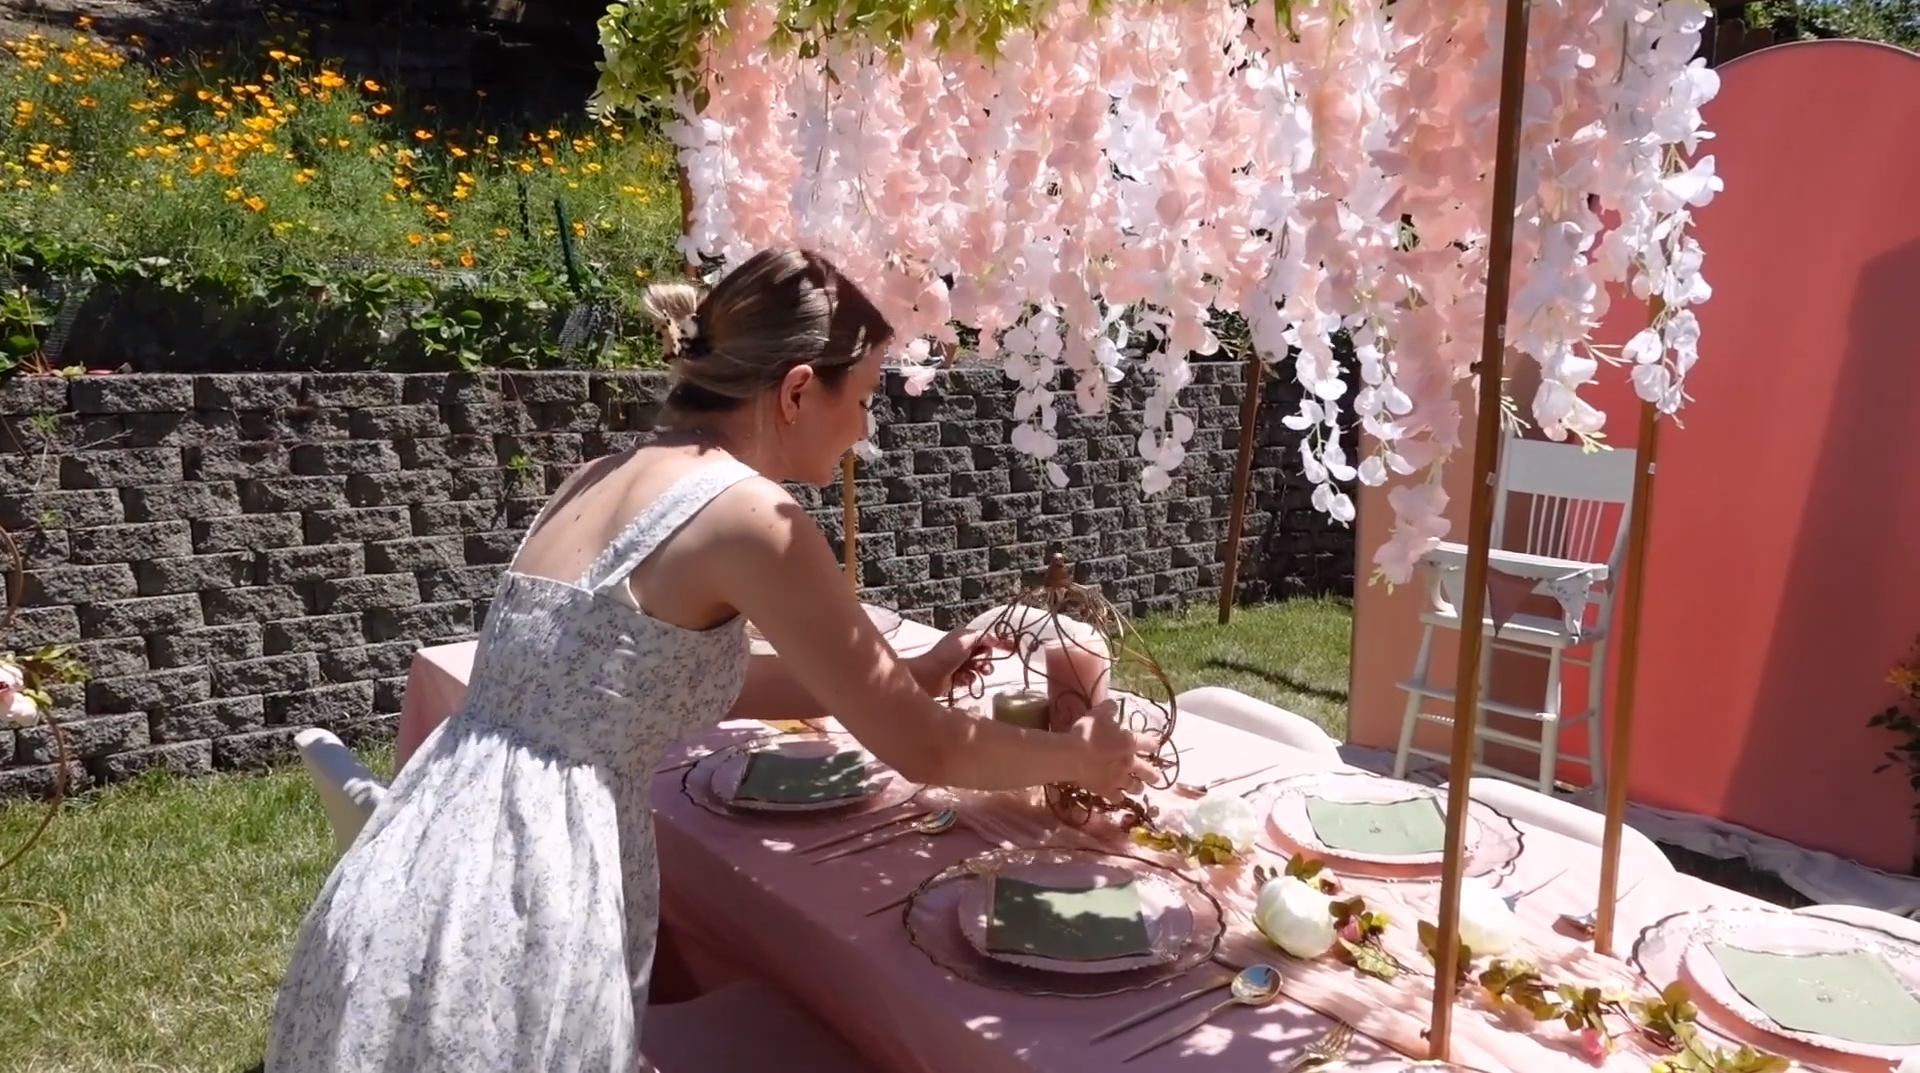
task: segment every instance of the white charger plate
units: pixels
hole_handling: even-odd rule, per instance
[[[1049,972],[1078,975],[1126,972],[1167,964],[1177,958],[1193,936],[1195,920],[1185,894],[1168,879],[1151,870],[1151,866],[1133,867],[1116,858],[1092,862],[1083,855],[1057,854],[1037,849],[1032,855],[966,879],[957,908],[960,929],[970,946],[983,957],[1017,966]],[[1003,876],[1039,885],[1078,888],[1133,882],[1139,897],[1151,949],[1147,953],[1096,960],[1071,960],[993,950],[988,943],[994,878]]]
[[[1765,910],[1722,909],[1701,916],[1686,937],[1680,956],[1680,970],[1701,994],[1743,1022],[1761,1031],[1825,1049],[1897,1062],[1915,1053],[1915,1048],[1862,1042],[1786,1028],[1746,998],[1729,980],[1709,947],[1717,944],[1760,953],[1799,956],[1867,951],[1882,957],[1911,994],[1920,995],[1920,946],[1847,924],[1799,914]]]
[[[1444,816],[1447,795],[1444,789],[1357,772],[1318,772],[1285,779],[1274,787],[1268,822],[1276,834],[1302,851],[1332,859],[1387,865],[1436,865],[1444,862],[1444,851],[1400,855],[1367,853],[1328,846],[1320,840],[1308,813],[1307,802],[1311,798],[1357,804],[1388,804],[1409,800],[1431,800]],[[1478,846],[1483,833],[1482,822],[1470,806],[1464,851],[1470,856]]]
[[[772,737],[732,749],[718,759],[712,770],[712,790],[716,797],[729,808],[751,811],[799,813],[830,811],[866,806],[883,794],[897,781],[896,775],[846,735]],[[849,752],[860,753],[869,772],[861,794],[814,802],[796,803],[763,801],[739,797],[739,792],[753,755],[768,752],[799,758],[818,759]]]

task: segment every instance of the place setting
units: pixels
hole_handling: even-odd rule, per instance
[[[1414,879],[1435,876],[1445,861],[1447,790],[1355,771],[1311,773],[1287,777],[1257,788],[1245,795],[1266,818],[1258,846],[1285,858],[1298,854],[1339,863],[1346,874],[1388,879]],[[1470,801],[1465,834],[1466,874],[1480,876],[1510,868],[1524,849],[1524,834],[1511,818],[1482,802]]]
[[[1135,857],[1092,850],[1060,848],[1002,848],[975,855],[930,877],[906,898],[903,918],[910,941],[934,963],[958,977],[986,987],[1032,995],[1095,997],[1143,989],[1184,974],[1212,958],[1225,931],[1225,914],[1216,898],[1199,884],[1174,871]]]
[[[1632,952],[1632,965],[1658,989],[1682,982],[1692,994],[1702,1022],[1724,1036],[1816,1064],[1842,1055],[1895,1063],[1920,1053],[1920,945],[1871,928],[1771,909],[1753,908],[1715,908],[1674,914],[1646,928]]]
[[[682,781],[683,793],[699,807],[723,817],[778,821],[837,819],[888,811],[913,801],[920,787],[900,777],[844,732],[804,732],[772,735],[722,748],[692,762]]]

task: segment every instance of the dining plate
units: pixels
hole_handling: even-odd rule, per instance
[[[1226,929],[1226,916],[1218,900],[1198,883],[1177,872],[1138,858],[1093,850],[1058,848],[1025,849],[1008,847],[979,853],[943,870],[921,883],[907,899],[902,916],[911,943],[935,964],[956,977],[984,987],[1027,995],[1090,998],[1147,989],[1180,979],[1216,955]],[[1064,972],[1032,967],[984,955],[969,938],[959,906],[982,876],[1006,872],[1016,875],[1059,875],[1063,866],[1084,875],[1115,875],[1103,869],[1118,869],[1140,882],[1143,877],[1157,879],[1178,894],[1192,923],[1171,959],[1137,968],[1098,972]],[[1025,871],[1035,864],[1043,868],[1038,874]]]
[[[782,812],[812,812],[838,810],[856,806],[883,792],[895,779],[894,774],[846,735],[793,735],[767,739],[727,751],[712,768],[712,785],[715,795],[728,807],[753,811]],[[837,788],[817,791],[829,795],[810,800],[756,799],[748,790],[749,777],[758,765],[785,764],[799,771],[836,761],[845,758]],[[798,796],[805,797],[806,789],[798,789]],[[805,778],[797,775],[794,780],[796,785]]]
[[[1443,841],[1446,790],[1360,772],[1317,772],[1289,778],[1274,784],[1267,818],[1270,829],[1288,844],[1311,855],[1332,859],[1386,865],[1438,865],[1444,861],[1444,849],[1395,849],[1390,845],[1397,840],[1431,844],[1436,830]],[[1477,808],[1469,808],[1465,851],[1471,857],[1484,835],[1484,823]],[[1353,838],[1342,846],[1331,832],[1336,824]]]
[[[1914,1045],[1903,1041],[1920,1037],[1914,1018],[1920,1009],[1920,946],[1873,929],[1765,908],[1716,908],[1672,915],[1645,929],[1635,946],[1631,962],[1657,988],[1678,981],[1688,984],[1705,1025],[1759,1047],[1783,1050],[1779,1039],[1810,1049],[1800,1060],[1815,1063],[1822,1051],[1896,1062],[1914,1053]],[[1866,1039],[1848,1038],[1808,1029],[1781,1005],[1780,987],[1811,1003],[1875,1003],[1874,1012],[1863,1018]],[[1804,976],[1769,980],[1755,959],[1808,960]],[[1815,1012],[1846,1015],[1848,1010]]]
[[[1873,1057],[1900,1059],[1920,1048],[1920,947],[1889,937],[1877,938],[1850,925],[1792,913],[1756,912],[1720,915],[1692,935],[1682,957],[1682,970],[1699,992],[1753,1027],[1817,1046]],[[1850,1025],[1841,1030],[1812,1027],[1827,1022]],[[1816,1009],[1789,1012],[1811,1003]]]
[[[1121,863],[1119,859],[1049,856],[1043,853],[1024,859],[1014,859],[964,879],[956,909],[961,932],[976,952],[989,959],[1041,971],[1081,975],[1126,972],[1165,964],[1175,959],[1193,935],[1194,916],[1183,891],[1168,877]],[[1077,914],[1052,923],[1069,931],[1055,941],[1081,944],[1086,952],[1077,958],[1009,948],[1019,943],[996,942],[995,910],[1003,907],[1001,888],[1018,884],[1024,900],[1057,904],[1060,914]],[[1110,909],[1124,904],[1130,918],[1136,909],[1138,919],[1102,918],[1096,900],[1104,900]],[[1134,946],[1127,932],[1139,929],[1138,953],[1101,953],[1101,946],[1114,951]]]

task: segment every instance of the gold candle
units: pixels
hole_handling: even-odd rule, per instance
[[[992,716],[994,720],[1032,730],[1047,730],[1050,725],[1050,701],[1046,693],[1032,690],[1011,690],[995,694],[993,699]]]

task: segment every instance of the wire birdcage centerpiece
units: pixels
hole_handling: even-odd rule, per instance
[[[1038,584],[1022,588],[987,624],[984,631],[1010,640],[1022,668],[1024,691],[995,698],[997,718],[1008,696],[1032,703],[1044,702],[1048,730],[1063,731],[1104,700],[1114,699],[1118,717],[1130,731],[1151,737],[1156,745],[1148,758],[1160,775],[1147,789],[1169,790],[1179,778],[1179,755],[1173,739],[1178,717],[1173,688],[1163,668],[1121,611],[1094,585],[1076,581],[1064,554],[1052,554]],[[1143,797],[1125,796],[1116,801],[1076,784],[1051,784],[1044,789],[1048,806],[1062,822],[1082,828],[1098,816],[1112,819],[1129,828],[1151,824],[1154,811]],[[1117,673],[1135,690],[1124,696],[1108,698],[1108,685]],[[1044,696],[1035,688],[1036,664],[1045,684]]]

